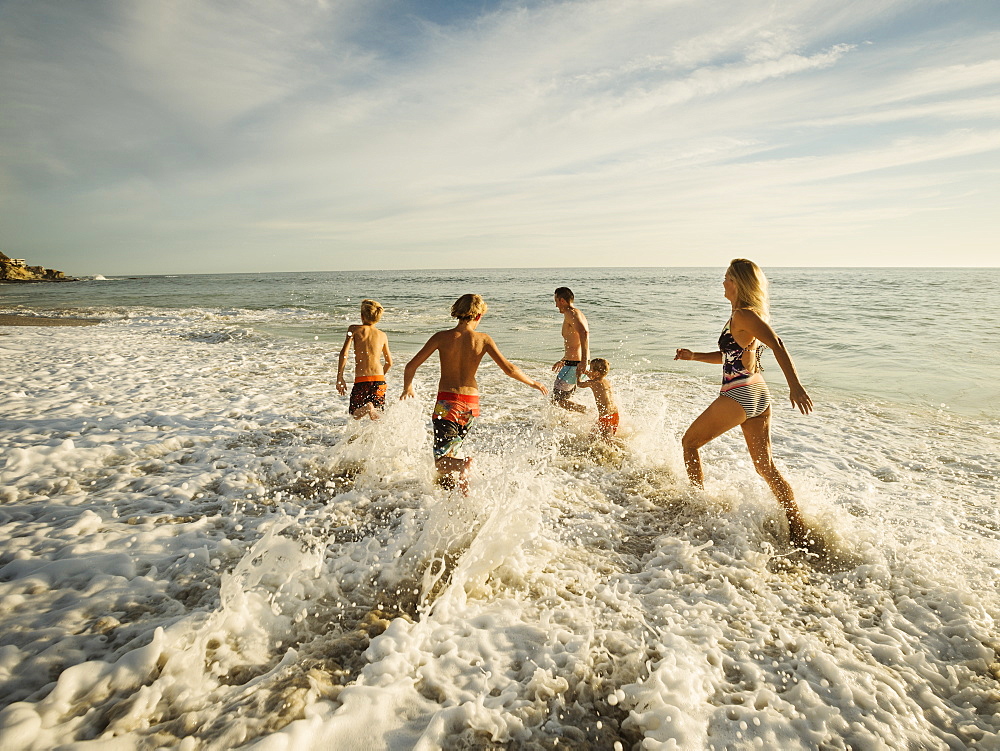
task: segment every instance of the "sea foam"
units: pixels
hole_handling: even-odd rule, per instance
[[[468,498],[433,486],[427,416],[436,387],[431,365],[417,376],[418,399],[399,403],[398,372],[390,373],[390,405],[381,421],[354,422],[334,387],[337,346],[256,336],[245,320],[185,319],[124,319],[85,329],[22,329],[3,337],[0,553],[0,731],[6,747],[194,748],[351,749],[543,747],[614,748],[991,748],[1000,744],[996,571],[1000,565],[995,498],[997,435],[988,424],[858,400],[822,405],[809,419],[776,407],[775,451],[825,549],[815,558],[791,550],[779,506],[753,471],[738,431],[705,448],[706,490],[692,490],[684,479],[678,437],[713,395],[701,378],[617,371],[615,392],[623,411],[622,446],[592,446],[587,437],[594,416],[558,413],[533,391],[483,366],[483,414],[466,445],[475,458]],[[537,379],[550,375],[523,362]]]

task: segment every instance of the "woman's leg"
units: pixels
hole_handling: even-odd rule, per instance
[[[700,460],[699,449],[710,441],[746,421],[746,415],[742,406],[733,399],[720,395],[689,427],[682,439],[684,461],[689,481],[697,487],[703,487],[703,474]]]
[[[769,407],[762,415],[744,421],[741,425],[749,452],[757,472],[767,483],[785,512],[789,525],[790,535],[793,543],[799,545],[808,542],[808,533],[795,500],[792,488],[782,475],[774,463],[771,446],[770,424],[771,410]]]

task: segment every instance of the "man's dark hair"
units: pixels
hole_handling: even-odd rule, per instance
[[[574,301],[574,295],[572,291],[567,287],[560,287],[555,290],[554,295],[559,298],[571,303]]]

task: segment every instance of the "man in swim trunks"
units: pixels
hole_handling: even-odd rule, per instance
[[[531,379],[503,356],[489,335],[475,330],[487,309],[487,305],[480,295],[465,294],[452,305],[451,315],[459,321],[454,328],[435,333],[405,366],[402,399],[414,397],[413,379],[418,368],[435,350],[439,353],[441,371],[437,399],[432,415],[434,430],[433,451],[439,484],[447,488],[459,487],[465,493],[468,488],[467,476],[471,458],[460,458],[455,455],[479,414],[479,395],[476,375],[483,356],[488,354],[506,375],[546,394],[545,385]]]
[[[373,420],[377,419],[384,408],[386,388],[385,375],[393,364],[386,334],[376,327],[384,309],[377,301],[366,299],[361,302],[362,325],[350,325],[338,361],[337,390],[342,395],[346,393],[344,374],[348,352],[353,342],[355,353],[355,378],[350,397],[349,411],[356,420],[367,416]],[[382,359],[385,363],[383,370]]]
[[[555,290],[554,301],[557,308],[564,316],[562,327],[562,336],[564,340],[564,357],[552,365],[552,370],[557,373],[551,397],[554,404],[569,410],[581,412],[587,411],[585,407],[569,399],[575,391],[578,378],[585,374],[586,366],[589,361],[589,329],[586,317],[574,304],[574,293],[567,287],[560,287]]]

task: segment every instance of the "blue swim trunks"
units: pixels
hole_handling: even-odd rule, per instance
[[[557,373],[553,388],[554,392],[559,392],[559,398],[569,397],[576,389],[576,370],[581,361],[563,360],[563,366]]]

